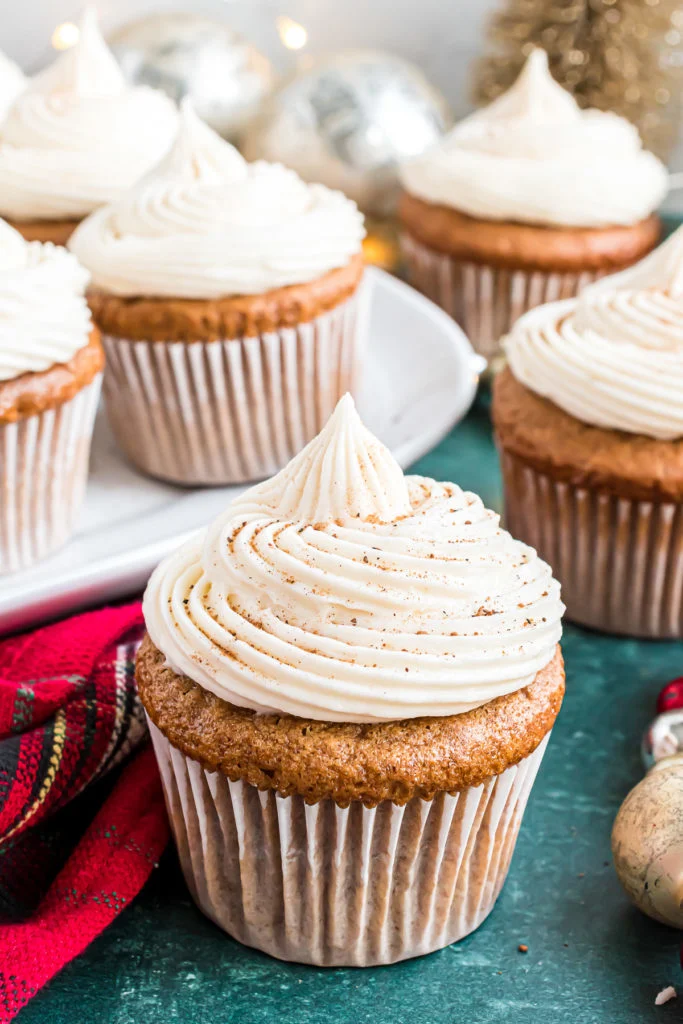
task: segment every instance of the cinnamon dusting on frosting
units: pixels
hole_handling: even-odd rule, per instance
[[[669,441],[683,436],[683,228],[679,228],[666,242],[635,266],[586,288],[578,299],[552,303],[534,309],[518,321],[504,344],[512,372],[522,384],[586,424]]]
[[[549,567],[499,527],[497,516],[456,486],[404,475],[391,455],[362,425],[349,398],[342,400],[327,427],[281,474],[241,496],[206,532],[164,561],[151,578],[144,604],[148,632],[171,666],[230,703],[260,711],[274,711],[327,721],[370,722],[460,713],[525,686],[552,657],[560,634],[561,600]]]

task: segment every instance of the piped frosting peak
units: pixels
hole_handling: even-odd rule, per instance
[[[409,513],[411,509],[409,491],[403,472],[389,450],[371,434],[361,421],[351,395],[347,393],[339,402],[323,431],[315,438],[275,477],[251,489],[235,506],[239,509],[275,514],[282,519],[311,523],[348,523],[355,520],[389,522]]]
[[[218,136],[196,113],[190,98],[186,97],[181,104],[177,136],[167,155],[151,173],[152,180],[166,176],[181,181],[201,181],[207,184],[221,185],[233,178],[236,182],[247,177],[247,162],[235,147]]]
[[[473,115],[469,122],[463,122],[463,128],[467,123],[476,128],[483,122],[485,127],[500,122],[506,123],[514,121],[521,125],[529,121],[539,124],[549,124],[559,121],[578,121],[582,115],[573,97],[555,81],[549,70],[547,52],[537,47],[530,54],[514,84],[480,113]],[[537,141],[542,152],[547,143],[540,135]]]
[[[326,721],[370,722],[461,713],[531,683],[552,658],[561,632],[559,584],[533,550],[511,538],[478,497],[451,484],[404,475],[390,453],[362,424],[349,396],[344,397],[321,434],[278,475],[235,501],[203,534],[166,559],[153,574],[145,594],[144,613],[150,636],[172,668],[229,702],[261,712],[273,711]]]
[[[95,8],[86,5],[78,22],[78,39],[75,44],[62,52],[52,64],[33,78],[29,86],[30,91],[46,95],[63,93],[91,97],[111,97],[123,93],[127,87],[126,81],[116,60],[106,44],[99,27]]]
[[[679,227],[674,233],[646,257],[628,269],[604,278],[585,289],[582,293],[579,305],[590,305],[594,298],[601,293],[621,291],[640,292],[659,292],[671,299],[683,302],[683,227]],[[683,346],[683,335],[680,340]]]
[[[307,185],[292,169],[264,162],[248,163],[233,146],[220,137],[197,117],[189,103],[183,105],[178,134],[169,153],[117,202],[95,213],[73,235],[69,245],[92,274],[95,286],[123,296],[147,295],[205,299],[234,295],[263,293],[277,288],[311,281],[347,264],[360,250],[364,232],[362,215],[350,199],[321,185]]]
[[[655,210],[668,190],[668,176],[664,165],[651,153],[644,150],[636,128],[624,118],[606,111],[580,109],[574,98],[552,78],[545,50],[533,49],[515,83],[495,101],[461,121],[433,147],[401,169],[406,190],[428,202],[443,204],[478,218],[534,224],[581,227],[635,224]]]

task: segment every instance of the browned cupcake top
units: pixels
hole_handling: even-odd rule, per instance
[[[460,715],[371,724],[328,723],[284,715],[261,715],[229,704],[166,666],[164,656],[146,635],[137,658],[136,673],[141,699],[152,721],[176,748],[210,771],[219,771],[234,781],[242,780],[261,789],[273,789],[284,795],[301,794],[310,804],[329,797],[343,807],[356,800],[370,806],[387,799],[401,805],[416,796],[430,800],[437,792],[453,792],[478,785],[530,755],[552,727],[564,694],[564,667],[559,646],[550,664],[538,674],[532,685]]]
[[[88,297],[94,319],[104,334],[131,340],[201,342],[249,337],[311,321],[321,314],[330,311],[350,297],[360,284],[364,268],[363,257],[359,252],[346,266],[331,271],[315,281],[275,289],[260,295],[229,296],[219,299],[203,300],[144,297],[120,297],[95,289],[90,290]]]
[[[60,245],[65,245],[81,220],[41,220],[19,221],[8,220],[7,222],[21,234],[26,241],[50,242]]]
[[[418,241],[432,249],[466,261],[507,268],[572,273],[610,271],[625,267],[641,258],[655,247],[661,235],[661,224],[656,214],[631,226],[590,228],[548,227],[477,219],[445,206],[432,204],[404,192],[399,202],[399,217],[405,230]]]
[[[11,423],[59,406],[75,396],[79,391],[92,381],[104,366],[104,354],[98,329],[93,329],[87,344],[80,348],[68,362],[55,365],[49,369],[41,372],[30,372],[9,380],[0,382],[0,424]]]
[[[576,419],[547,400],[536,395],[516,380],[509,369],[505,369],[494,381],[492,413],[496,434],[502,448],[510,451],[541,472],[574,485],[605,490],[615,495],[638,500],[681,500],[683,496],[683,440],[663,441],[588,425]]]

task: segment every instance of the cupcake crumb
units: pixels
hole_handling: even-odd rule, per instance
[[[664,1004],[673,999],[677,998],[677,992],[673,986],[669,985],[660,991],[655,998],[655,1005],[659,1006]]]

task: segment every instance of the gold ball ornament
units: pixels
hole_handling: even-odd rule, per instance
[[[393,213],[398,192],[398,165],[415,156],[437,141],[452,122],[446,101],[415,66],[397,57],[377,51],[348,51],[317,62],[281,86],[269,99],[247,135],[244,151],[248,159],[261,158],[291,166],[306,181],[322,183],[346,193],[365,211],[380,217]]]
[[[656,763],[644,778],[626,797],[615,819],[612,834],[612,849],[616,871],[622,885],[636,906],[655,920],[679,928],[683,928],[683,754],[675,754]]]
[[[401,264],[401,251],[399,241],[398,227],[394,219],[378,219],[371,216],[365,219],[366,236],[363,242],[363,254],[367,263],[388,271],[392,273],[399,273]]]
[[[148,85],[162,90],[178,103],[186,96],[190,97],[199,116],[223,136],[233,142],[238,141],[272,89],[275,77],[268,59],[223,22],[189,13],[158,13],[123,26],[109,37],[108,42],[128,80],[132,83]]]

